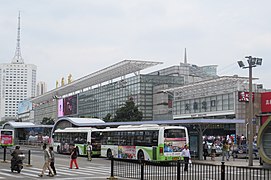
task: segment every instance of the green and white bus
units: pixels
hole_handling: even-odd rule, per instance
[[[102,140],[101,143],[101,156],[109,158],[111,157],[125,159],[132,159],[162,161],[179,160],[180,158],[181,152],[184,147],[184,145],[189,143],[188,131],[186,127],[178,126],[165,126],[153,124],[145,124],[143,125],[130,125],[120,126],[117,128],[108,128],[101,131]]]
[[[83,155],[83,156],[87,155],[87,143],[90,142],[92,146],[92,155],[100,155],[101,150],[101,146],[100,142],[101,142],[100,136],[100,132],[96,128],[86,127],[81,127],[75,128],[67,127],[69,128],[55,130],[53,136],[52,134],[53,145],[54,151],[60,154],[70,154],[70,153],[72,146],[77,146],[79,150],[79,155]]]

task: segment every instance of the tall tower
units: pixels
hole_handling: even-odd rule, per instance
[[[17,43],[14,57],[13,58],[12,63],[21,64],[25,63],[24,62],[23,59],[21,55],[20,42],[20,11],[18,17],[18,22],[17,37]]]
[[[25,64],[21,55],[20,44],[20,12],[18,18],[17,41],[15,54],[12,59],[11,63],[4,63],[0,64],[0,116],[1,120],[16,120],[18,117],[18,104],[22,101],[35,96],[36,86],[36,73],[37,69],[36,65],[32,64]]]
[[[185,47],[184,58],[184,64],[187,64],[187,58],[186,49]]]

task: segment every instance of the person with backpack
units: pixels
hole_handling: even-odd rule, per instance
[[[70,168],[71,170],[73,166],[73,162],[75,165],[77,170],[78,169],[79,169],[77,162],[78,152],[78,147],[76,146],[74,147],[73,148],[71,154]]]

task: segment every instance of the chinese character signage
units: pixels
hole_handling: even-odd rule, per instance
[[[269,112],[270,114],[271,110],[271,92],[264,92],[266,93],[261,93],[261,109],[262,113]]]
[[[238,94],[238,101],[241,102],[249,102],[249,92],[239,91]],[[252,93],[252,101],[254,101],[254,93]]]

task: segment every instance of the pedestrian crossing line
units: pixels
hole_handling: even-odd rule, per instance
[[[0,172],[1,175],[3,175],[17,178],[21,178],[19,173],[16,174],[11,172],[10,170],[6,169],[0,169],[2,170]],[[5,172],[1,172],[2,171],[3,171]]]
[[[92,170],[96,170],[106,172],[106,171],[110,171],[112,169],[110,167],[98,166],[99,167],[95,166],[87,166],[83,167],[78,167],[80,168],[75,170],[88,170],[86,171]],[[56,167],[56,169],[62,167],[67,168],[67,166],[64,166],[60,165]]]
[[[81,171],[78,169],[73,169],[75,170],[71,169],[67,169],[59,168],[55,170],[58,172],[56,173],[61,172],[67,172],[68,175],[72,174],[85,175],[94,175],[94,174],[83,171]]]
[[[40,168],[31,167],[30,169],[36,170],[34,171],[39,174],[40,174],[42,169]],[[58,171],[58,169],[55,170],[57,170],[57,174],[60,175],[67,175],[67,173],[65,172]],[[69,176],[75,176],[73,174],[69,174]],[[49,172],[49,170],[48,170],[44,173]],[[26,169],[25,168],[25,170],[26,170]]]
[[[19,173],[17,174],[21,175],[19,174],[24,175],[34,177],[38,176],[32,173],[29,173],[25,172],[25,169],[21,169],[23,170]],[[4,171],[8,171],[9,172],[7,169],[3,169]],[[16,177],[18,177],[17,175]],[[9,175],[10,175],[10,174],[9,173]]]
[[[105,172],[110,171],[110,168],[98,167],[93,167],[90,166],[86,167],[78,167],[80,168],[75,170],[78,171],[82,171],[83,169],[84,173],[86,171],[92,170],[96,170]],[[63,168],[67,169],[67,166],[63,166],[59,165],[60,166],[56,166],[56,169],[60,169]]]
[[[103,170],[95,168],[91,167],[93,168],[89,167],[91,168],[86,167],[88,168],[81,168],[77,169],[74,171],[71,169],[73,172],[85,172],[83,173],[88,172],[89,172],[93,174],[93,173],[108,174],[110,173],[110,170]],[[57,168],[60,169],[62,168]]]

